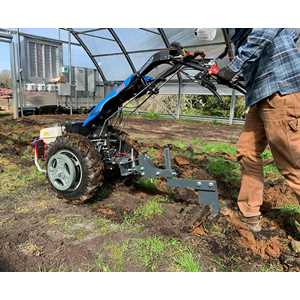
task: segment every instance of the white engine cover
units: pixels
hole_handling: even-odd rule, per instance
[[[65,127],[63,126],[55,126],[53,127],[45,128],[40,130],[40,138],[43,140],[45,144],[49,144],[55,141],[57,137],[62,135],[65,129]]]

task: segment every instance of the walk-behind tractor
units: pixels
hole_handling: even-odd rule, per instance
[[[58,126],[42,129],[40,133],[40,137],[34,140],[35,154],[35,162],[38,169],[46,173],[49,182],[54,191],[61,197],[76,202],[83,202],[91,198],[103,184],[105,172],[117,172],[122,176],[143,176],[149,178],[164,178],[168,186],[172,188],[188,188],[198,191],[199,204],[210,206],[212,215],[217,215],[219,210],[218,194],[216,180],[194,180],[178,178],[175,170],[172,166],[172,162],[169,147],[164,147],[164,168],[157,168],[146,153],[140,153],[122,129],[124,125],[124,108],[138,98],[144,96],[143,100],[135,109],[139,107],[153,95],[158,94],[160,88],[175,76],[180,73],[209,90],[222,105],[222,99],[216,89],[216,70],[217,66],[214,61],[205,58],[204,52],[188,52],[175,43],[168,49],[160,51],[153,55],[138,72],[128,77],[123,83],[104,98],[93,108],[83,122],[71,122]],[[223,83],[227,85],[244,92],[241,86],[230,83]],[[46,170],[41,169],[40,160],[45,160]],[[194,75],[190,75],[190,69]]]

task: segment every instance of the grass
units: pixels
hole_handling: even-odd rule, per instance
[[[37,171],[36,167],[34,166],[27,168],[22,167],[18,165],[6,158],[0,156],[0,164],[4,171],[0,173],[0,194],[5,195],[15,192],[19,189],[27,186],[33,183],[42,183],[46,181],[45,175]]]
[[[124,271],[125,261],[126,250],[128,249],[128,241],[126,241],[118,244],[112,243],[109,244],[104,247],[104,251],[105,251],[109,253],[109,257],[110,265],[105,264],[103,260],[103,255],[102,253],[98,253],[95,260],[96,267],[100,270],[104,272],[120,272]]]
[[[143,113],[142,116],[145,119],[153,120],[157,120],[161,119],[161,117],[159,113],[153,112],[145,112],[147,113]]]
[[[159,152],[159,150],[153,147],[149,147],[148,149],[147,147],[147,154],[153,159],[154,159],[158,156]]]
[[[42,252],[42,248],[35,244],[29,241],[26,241],[18,246],[20,252],[21,251],[24,255],[31,256],[41,256]]]
[[[266,264],[260,267],[257,271],[260,272],[281,272],[283,271],[283,267],[282,265],[278,263],[278,264],[273,263],[270,263]]]
[[[158,179],[154,179],[141,177],[137,181],[136,180],[134,184],[136,188],[142,190],[147,193],[152,194],[157,194],[159,191],[157,187],[158,181]]]
[[[105,271],[124,271],[130,266],[126,264],[130,263],[138,269],[145,271],[156,271],[162,268],[168,271],[199,272],[201,268],[193,253],[189,248],[189,247],[175,239],[166,239],[156,236],[151,236],[144,238],[131,238],[122,242],[106,244],[96,256],[95,263],[98,270]]]
[[[163,198],[159,196],[155,196],[155,197],[150,198],[146,203],[134,210],[133,215],[128,218],[127,221],[128,222],[132,224],[133,223],[138,223],[144,220],[148,220],[154,217],[155,216],[162,215],[164,211],[161,205],[161,201],[165,200]]]
[[[209,157],[208,160],[207,169],[210,174],[216,177],[221,178],[224,182],[229,183],[238,184],[240,179],[240,169],[238,163],[230,161],[227,160],[222,157]]]

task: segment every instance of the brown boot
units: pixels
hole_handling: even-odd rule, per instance
[[[239,212],[239,217],[241,222],[245,224],[251,231],[257,233],[261,231],[262,229],[261,220],[261,216],[246,217],[244,216]]]

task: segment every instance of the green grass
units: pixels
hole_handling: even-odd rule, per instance
[[[153,112],[145,112],[147,113],[143,113],[142,116],[145,119],[153,120],[157,120],[161,119],[161,117],[159,113]]]
[[[221,178],[224,182],[229,183],[238,184],[240,180],[240,171],[239,164],[235,162],[229,161],[221,157],[210,157],[209,159],[208,157],[208,162],[207,169],[210,174],[216,177]]]
[[[183,249],[180,249],[178,253],[175,254],[174,261],[181,271],[188,272],[199,272],[201,271],[201,267],[200,266],[196,261],[191,251],[187,248]]]
[[[147,153],[152,159],[156,158],[159,153],[159,150],[153,147],[149,147],[148,149],[147,147]]]
[[[154,179],[141,177],[137,181],[136,180],[134,184],[136,188],[141,190],[147,193],[151,194],[155,194],[159,192],[159,191],[157,187],[158,179]]]
[[[25,167],[18,165],[11,161],[6,158],[0,156],[0,163],[3,170],[0,174],[0,194],[5,195],[10,193],[15,192],[19,189],[27,186],[34,183],[42,183],[46,182],[45,175],[39,172],[34,165],[31,167]]]
[[[294,205],[290,204],[285,206],[281,208],[280,207],[280,212],[282,213],[291,215],[300,214],[300,205]]]
[[[268,263],[260,267],[257,271],[260,272],[281,272],[283,271],[283,267],[279,262],[278,264],[272,263]]]
[[[172,271],[195,272],[201,271],[201,268],[193,253],[187,245],[175,239],[166,239],[156,236],[152,236],[144,238],[131,238],[121,242],[114,243],[110,242],[104,246],[98,253],[95,260],[96,268],[102,271],[126,271],[130,264],[134,265],[137,269],[144,271],[156,271],[161,270]]]
[[[103,259],[103,255],[102,253],[98,253],[96,257],[95,263],[97,268],[104,272],[120,272],[124,271],[125,261],[126,257],[126,252],[128,248],[128,241],[125,241],[121,243],[112,243],[108,244],[104,247],[104,251],[105,251],[110,254],[109,255],[109,260],[110,264],[108,265],[104,263]]]
[[[161,238],[157,237],[150,237],[152,238],[143,239],[139,239],[135,240],[135,242],[134,246],[137,259],[141,262],[145,269],[150,271],[154,271],[157,269],[158,265],[158,257],[159,259],[163,255],[165,251],[167,246],[166,244]]]
[[[163,198],[159,196],[155,196],[155,197],[150,198],[146,203],[134,210],[133,215],[126,220],[130,223],[138,223],[144,220],[148,220],[156,216],[161,215],[162,215],[164,211],[161,205],[161,201],[165,201],[164,200]]]
[[[236,154],[236,146],[235,146],[231,144],[223,143],[210,142],[208,143],[203,143],[201,146],[202,153],[203,152],[208,154],[213,153],[226,153],[230,155],[235,156]]]

